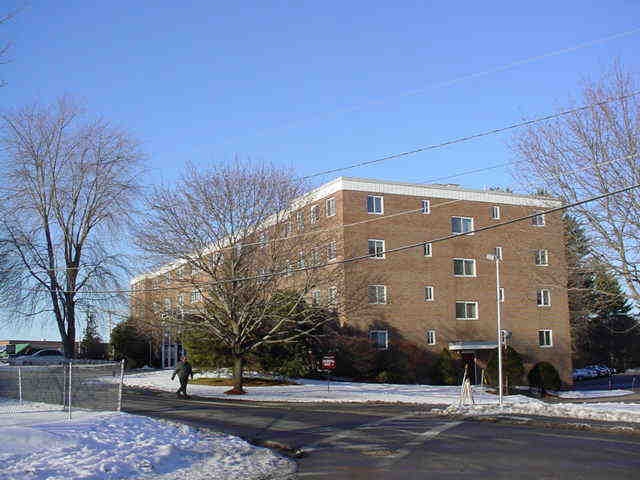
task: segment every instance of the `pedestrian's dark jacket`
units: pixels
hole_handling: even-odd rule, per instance
[[[174,372],[172,376],[172,379],[177,375],[180,381],[183,382],[187,380],[190,375],[193,380],[193,373],[192,368],[189,362],[185,361],[186,362],[180,362],[178,363]]]

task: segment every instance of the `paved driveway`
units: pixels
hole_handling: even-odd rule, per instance
[[[456,421],[431,415],[429,406],[359,404],[313,404],[259,403],[200,399],[180,400],[167,393],[138,392],[127,390],[124,397],[124,407],[128,412],[150,415],[210,428],[241,436],[256,443],[280,444],[305,451],[304,457],[298,459],[298,479],[365,479],[474,478],[562,479],[571,478],[600,479],[637,478],[640,470],[640,438],[635,436],[516,426],[472,421]]]

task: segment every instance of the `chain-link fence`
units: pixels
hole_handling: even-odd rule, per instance
[[[119,362],[97,364],[84,364],[66,363],[61,365],[41,366],[0,366],[0,397],[18,400],[20,404],[24,402],[37,402],[51,405],[52,409],[68,410],[70,415],[73,409],[85,409],[109,411],[119,411],[121,407],[121,400],[123,369],[123,363]]]

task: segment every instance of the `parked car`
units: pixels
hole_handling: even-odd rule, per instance
[[[63,353],[57,350],[51,349],[43,349],[29,355],[21,355],[10,358],[9,363],[13,365],[53,365],[65,363],[65,357]]]

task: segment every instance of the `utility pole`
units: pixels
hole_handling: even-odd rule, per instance
[[[499,406],[502,407],[503,402],[502,359],[502,340],[501,317],[500,287],[499,270],[499,265],[500,259],[498,255],[494,254],[487,254],[486,258],[495,261],[496,271],[496,295],[497,317],[497,335],[498,357],[498,389],[499,387],[498,400]]]

